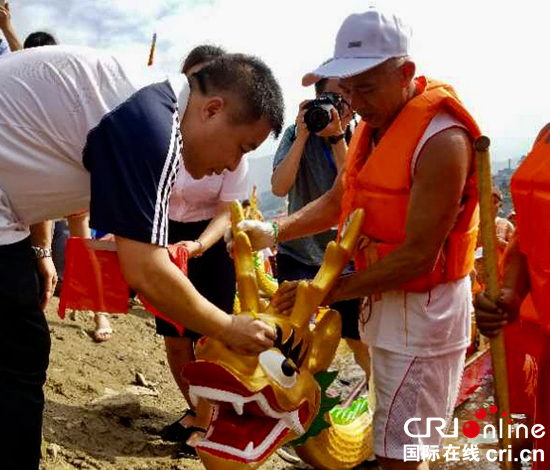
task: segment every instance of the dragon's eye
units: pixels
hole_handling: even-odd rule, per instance
[[[292,388],[296,383],[297,372],[292,368],[291,363],[285,356],[278,351],[272,349],[262,352],[259,356],[259,361],[261,366],[268,376],[272,378],[280,385],[285,388]]]

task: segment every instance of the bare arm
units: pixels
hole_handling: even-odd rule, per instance
[[[300,163],[301,157],[304,150],[307,139],[307,135],[299,134],[290,148],[288,154],[280,164],[274,169],[271,180],[273,194],[279,197],[283,197],[286,196],[295,182]]]
[[[117,249],[123,275],[130,286],[143,295],[158,309],[175,321],[200,333],[220,340],[242,351],[250,353],[259,352],[272,346],[272,341],[275,337],[271,327],[246,315],[230,316],[219,309],[199,294],[190,282],[170,260],[165,248],[116,236]]]
[[[284,158],[274,170],[271,178],[272,190],[273,194],[279,197],[285,197],[288,193],[295,182],[301,159],[309,134],[307,127],[304,121],[305,110],[303,108],[308,101],[303,101],[300,105],[298,114],[296,118],[295,139]]]
[[[529,276],[526,257],[521,253],[519,241],[518,237],[514,236],[507,249],[504,255],[503,266],[503,270],[502,289],[510,289],[516,292],[519,298],[522,300],[526,297],[530,289]]]
[[[470,140],[462,129],[449,129],[438,134],[428,141],[421,153],[412,188],[406,227],[406,235],[405,242],[393,252],[363,272],[342,277],[330,297],[331,301],[356,298],[397,288],[403,284],[431,272],[438,258],[442,246],[453,226],[459,213],[463,190],[471,167],[472,153]]]
[[[0,6],[0,28],[3,32],[5,37],[12,52],[18,51],[23,49],[23,46],[16,33],[12,25],[11,20],[11,12],[10,14],[9,3],[4,6]]]
[[[67,217],[70,235],[72,236],[86,238],[91,238],[91,231],[89,225],[89,212],[84,212],[84,213],[72,215]]]
[[[37,246],[45,248],[51,248],[52,236],[52,221],[46,221],[32,225],[31,225],[30,229],[31,235],[31,243],[33,246]]]
[[[197,238],[198,242],[193,240],[186,240],[179,243],[183,245],[188,251],[190,257],[198,256],[211,247],[222,238],[225,230],[231,223],[231,202],[219,201],[216,214],[200,236]]]
[[[44,310],[49,300],[53,296],[57,282],[57,273],[51,257],[44,257],[36,260],[38,270],[42,279],[44,293],[41,302],[41,308]],[[35,224],[30,227],[31,237],[31,245],[33,246],[45,248],[51,248],[52,234],[52,221],[46,221]]]

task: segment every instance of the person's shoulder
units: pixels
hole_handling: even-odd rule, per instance
[[[550,123],[548,123],[542,128],[537,136],[535,142],[539,142],[542,138],[550,133]]]
[[[468,173],[472,167],[473,155],[473,150],[470,137],[465,129],[458,127],[452,127],[443,130],[434,135],[427,140],[423,146],[415,166],[415,175],[423,171],[427,171],[431,173],[435,171],[439,172],[443,174],[447,172],[454,173],[460,169]]]
[[[430,149],[440,151],[447,151],[450,149],[461,149],[467,151],[471,146],[471,140],[467,130],[465,128],[458,126],[452,126],[443,129],[431,136],[426,142],[424,146],[423,151]]]

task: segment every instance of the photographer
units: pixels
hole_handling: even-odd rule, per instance
[[[295,123],[287,128],[281,140],[274,159],[274,169],[272,177],[272,190],[275,195],[281,197],[288,196],[288,213],[292,214],[330,190],[338,174],[342,170],[348,142],[351,137],[350,123],[354,115],[346,101],[342,99],[337,79],[322,79],[315,83],[316,100],[302,102]],[[279,282],[303,279],[312,279],[319,269],[328,243],[336,238],[336,231],[332,229],[319,234],[278,244],[277,266]],[[354,352],[358,364],[366,371],[368,370],[368,348],[360,342],[358,329],[359,299],[354,299],[349,301],[339,302],[331,306],[341,313],[343,322],[342,334]]]

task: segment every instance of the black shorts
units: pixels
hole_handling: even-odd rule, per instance
[[[286,254],[277,254],[277,276],[279,283],[285,281],[291,281],[303,279],[312,279],[317,273],[320,267],[316,266],[307,265]],[[361,299],[352,299],[334,303],[330,307],[339,312],[342,318],[342,337],[348,339],[359,340],[360,338],[358,325]]]
[[[223,238],[206,251],[201,257],[188,259],[188,278],[199,293],[216,306],[227,313],[232,313],[236,287],[236,282],[234,264],[227,252]],[[196,222],[183,223],[170,220],[168,236],[171,244],[186,240],[191,241],[198,239],[211,220]],[[175,326],[157,317],[155,317],[157,334],[170,337],[180,337],[179,332]],[[197,340],[201,335],[185,327],[183,336]]]

